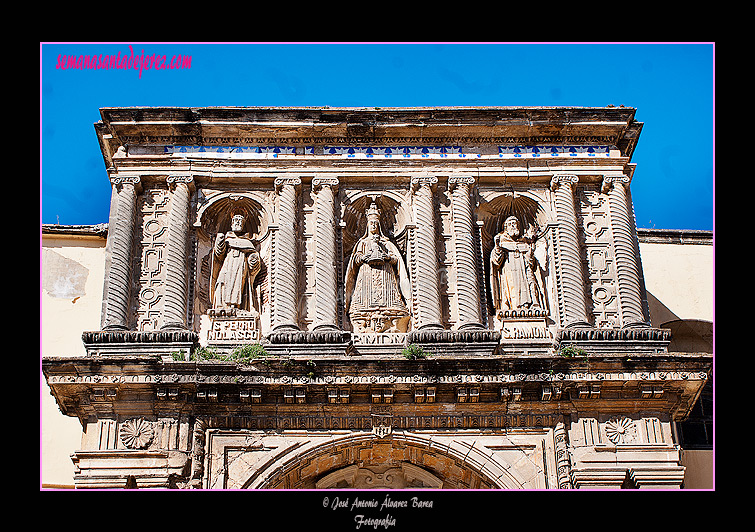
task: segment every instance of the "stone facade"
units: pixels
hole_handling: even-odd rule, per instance
[[[642,127],[631,108],[104,108],[95,127],[112,187],[101,327],[82,334],[87,357],[44,357],[43,374],[63,414],[79,418],[83,428],[82,448],[73,454],[76,488],[165,487],[206,489],[376,487],[543,489],[646,487],[679,488],[685,477],[671,423],[685,419],[711,374],[711,354],[669,351],[670,330],[651,326],[630,190],[635,168],[630,159]]]

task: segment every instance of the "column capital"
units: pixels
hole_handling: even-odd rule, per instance
[[[438,178],[435,176],[411,176],[411,187],[413,191],[424,186],[432,187],[438,183]]]
[[[458,185],[468,185],[471,187],[475,185],[476,181],[473,176],[468,176],[460,175],[458,176],[450,176],[448,179],[448,188],[451,189],[455,188]]]
[[[614,174],[612,175],[604,175],[601,185],[601,192],[606,193],[617,184],[621,184],[627,187],[632,179],[624,174]]]
[[[180,175],[167,175],[166,182],[171,189],[176,187],[179,184],[186,184],[192,192],[195,187],[195,183],[194,179],[192,175],[187,175],[184,174]]]
[[[301,178],[297,177],[285,176],[287,177],[276,177],[274,181],[274,185],[276,190],[277,190],[287,185],[294,186],[298,186],[302,184]]]
[[[142,189],[141,180],[140,176],[115,176],[110,178],[111,185],[118,187],[127,184],[133,185],[137,192],[140,193]]]
[[[556,174],[551,178],[550,185],[550,190],[555,191],[560,185],[568,185],[572,187],[578,183],[579,179],[577,175],[571,174]]]
[[[334,190],[338,187],[339,183],[340,183],[338,178],[334,176],[315,176],[312,180],[311,185],[313,190],[321,189],[323,187],[327,186]]]

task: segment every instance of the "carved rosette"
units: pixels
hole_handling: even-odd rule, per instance
[[[154,429],[152,423],[142,418],[136,418],[127,420],[121,425],[119,434],[121,441],[125,447],[132,449],[145,449],[152,441],[154,437]]]
[[[617,444],[631,443],[635,440],[636,432],[634,421],[626,417],[615,418],[608,421],[605,426],[606,434],[608,438],[612,443]]]

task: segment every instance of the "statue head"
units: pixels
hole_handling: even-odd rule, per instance
[[[503,231],[511,237],[514,238],[518,237],[520,235],[519,220],[514,216],[509,216],[504,222],[504,226]]]
[[[367,223],[367,230],[369,234],[380,234],[380,212],[374,201],[366,211]]]
[[[232,216],[231,221],[231,231],[239,232],[243,230],[245,222],[245,217],[242,213],[237,213]]]

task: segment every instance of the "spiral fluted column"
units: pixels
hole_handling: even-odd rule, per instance
[[[622,175],[616,176],[604,176],[602,191],[608,195],[610,223],[613,237],[618,285],[621,322],[623,327],[642,326],[650,326],[645,319],[642,305],[641,274],[634,235],[634,220],[627,201],[627,194],[626,190],[630,181],[629,177]]]
[[[168,229],[166,255],[166,270],[162,329],[186,329],[188,273],[187,252],[189,232],[188,227],[189,205],[191,192],[190,187],[193,183],[193,178],[189,176],[168,176],[167,181],[168,185],[173,189],[172,194],[168,222]]]
[[[574,175],[555,175],[551,180],[550,187],[554,192],[556,216],[558,222],[557,237],[559,270],[560,272],[563,321],[565,327],[589,326],[584,286],[584,278],[580,252],[579,237],[574,199],[574,187],[578,181],[578,177]]]
[[[450,177],[449,186],[452,190],[452,212],[457,284],[456,295],[458,310],[458,328],[477,327],[482,327],[480,305],[480,288],[478,282],[471,200],[472,188],[474,184],[474,177]]]
[[[314,329],[323,328],[337,328],[337,292],[336,263],[335,190],[339,182],[336,177],[315,177],[312,181],[312,189],[316,193],[315,202],[315,215],[316,219],[315,236],[316,261],[315,270],[315,312]]]
[[[111,201],[111,213],[109,225],[110,251],[110,266],[107,279],[105,311],[103,321],[103,329],[128,329],[129,302],[132,268],[132,253],[135,225],[137,192],[140,187],[140,177],[117,177],[110,180],[113,186]]]
[[[432,327],[441,328],[441,312],[436,245],[435,217],[433,207],[433,197],[432,186],[437,183],[437,177],[413,177],[411,181],[414,194],[413,203],[416,228],[415,232],[416,246],[415,250],[416,258],[416,289],[417,299],[414,306],[415,312],[415,328]]]
[[[278,194],[278,227],[275,240],[275,256],[273,276],[273,287],[274,292],[273,309],[273,329],[298,329],[298,301],[297,272],[298,264],[297,257],[296,224],[296,210],[297,196],[296,187],[302,183],[298,177],[275,178],[275,187]]]

